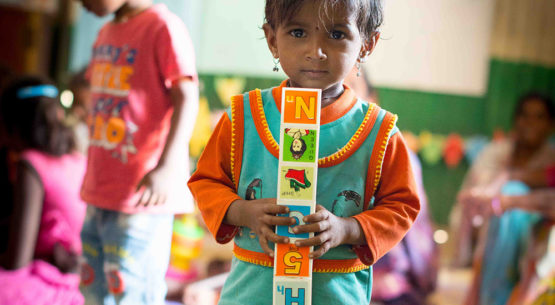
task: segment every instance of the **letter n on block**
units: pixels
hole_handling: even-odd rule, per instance
[[[317,124],[318,111],[319,109],[318,105],[319,101],[318,90],[296,90],[293,88],[284,88],[283,94],[284,108],[284,123]]]
[[[309,254],[310,247],[297,247],[293,244],[277,244],[275,276],[289,276],[308,277],[310,276],[309,269],[310,265]]]

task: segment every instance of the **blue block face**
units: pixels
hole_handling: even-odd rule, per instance
[[[279,214],[279,216],[292,217],[296,219],[296,224],[291,226],[277,226],[277,235],[284,236],[294,238],[301,238],[299,239],[309,238],[309,233],[293,234],[292,228],[298,225],[305,224],[302,220],[304,216],[310,215],[310,206],[305,206],[287,205],[290,211],[289,214]]]

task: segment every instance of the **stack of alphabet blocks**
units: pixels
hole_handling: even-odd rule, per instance
[[[278,180],[277,204],[289,206],[289,215],[279,215],[296,218],[296,224],[292,226],[276,226],[276,234],[289,237],[289,244],[276,244],[274,260],[273,305],[310,305],[312,297],[312,260],[308,256],[313,247],[297,247],[294,241],[313,237],[313,233],[306,233],[294,234],[292,230],[294,226],[304,224],[303,217],[315,212],[318,163],[318,153],[321,101],[321,89],[283,88],[282,99]]]

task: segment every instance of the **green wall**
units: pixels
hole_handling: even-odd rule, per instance
[[[457,133],[463,136],[468,136],[480,134],[484,134],[484,98],[474,97],[395,89],[378,87],[377,89],[380,105],[384,108],[398,115],[399,119],[398,127],[402,130],[407,130],[417,134],[424,131],[445,135],[452,133]],[[469,165],[465,158],[455,169],[449,168],[441,161],[435,165],[430,165],[422,162],[422,169],[423,181],[428,198],[430,215],[436,224],[447,224],[449,214],[459,188]]]
[[[495,128],[499,127],[509,131],[511,125],[513,110],[518,98],[527,92],[534,91],[547,95],[555,100],[555,67],[549,67],[542,65],[529,63],[504,61],[504,60],[493,58],[490,65],[490,78],[486,100],[485,114],[488,120],[485,126],[488,133],[492,133]]]
[[[386,88],[377,88],[377,89],[380,105],[384,108],[398,115],[399,119],[398,127],[402,130],[409,130],[415,133],[425,130],[435,133],[448,134],[452,132],[456,132],[462,135],[482,134],[484,130],[483,125],[484,120],[483,99],[478,97],[474,97],[433,93],[416,91]]]

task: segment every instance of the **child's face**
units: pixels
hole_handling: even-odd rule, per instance
[[[96,15],[100,17],[108,15],[114,13],[126,3],[129,1],[127,0],[80,0],[85,8],[89,11]]]
[[[292,143],[292,147],[293,151],[296,151],[297,152],[302,150],[302,142],[298,139],[294,139]]]
[[[290,79],[291,85],[295,87],[328,89],[332,87],[342,85],[342,81],[353,67],[361,54],[366,54],[371,48],[370,44],[364,41],[356,23],[355,14],[344,9],[339,8],[329,12],[328,16],[319,10],[319,1],[307,1],[289,21],[282,22],[274,29],[268,24],[263,25],[269,47],[274,57],[279,58],[281,66]]]

